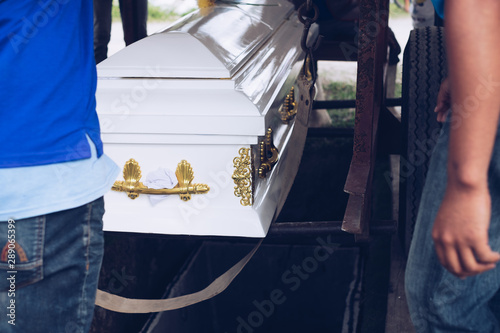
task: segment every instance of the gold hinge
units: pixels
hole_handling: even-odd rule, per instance
[[[280,107],[278,111],[281,117],[281,119],[284,124],[288,124],[290,120],[294,118],[297,113],[297,104],[295,100],[295,94],[294,87],[292,87],[290,91],[287,95],[284,102]]]
[[[260,142],[260,158],[261,164],[258,171],[259,178],[265,178],[268,172],[270,172],[278,160],[279,153],[277,148],[273,145],[272,129],[268,128],[266,135],[264,140]]]

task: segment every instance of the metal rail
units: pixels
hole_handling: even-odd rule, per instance
[[[352,108],[356,108],[356,100],[330,100],[326,101],[313,101],[313,109],[333,109]],[[402,106],[402,98],[387,98],[383,104],[387,107]]]

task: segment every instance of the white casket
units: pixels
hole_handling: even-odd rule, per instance
[[[294,129],[297,90],[296,81],[303,63],[304,54],[299,45],[303,27],[298,20],[292,4],[283,0],[258,0],[258,5],[218,5],[203,12],[197,11],[166,29],[131,45],[98,65],[97,105],[105,151],[124,171],[105,198],[104,229],[110,231],[171,234],[264,237],[274,216],[282,190],[281,171],[287,160],[298,156],[287,143]],[[168,174],[174,182],[169,184]]]

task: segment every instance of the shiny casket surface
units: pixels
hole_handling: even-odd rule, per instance
[[[194,12],[168,28],[129,46],[98,65],[97,105],[105,151],[124,171],[105,198],[104,230],[112,231],[169,234],[264,237],[275,214],[281,193],[282,181],[280,171],[287,160],[296,156],[287,145],[294,128],[294,109],[297,92],[296,82],[304,57],[300,42],[303,27],[298,20],[292,4],[283,0],[260,0],[254,5],[220,5]],[[156,183],[157,188],[176,186],[165,197],[155,194],[164,190],[152,190]]]

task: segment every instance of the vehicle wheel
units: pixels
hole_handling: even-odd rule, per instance
[[[406,253],[408,252],[415,225],[418,208],[431,153],[439,135],[440,125],[437,121],[434,110],[440,85],[447,74],[446,57],[444,43],[444,30],[440,27],[426,27],[412,31],[404,53],[403,66],[402,97],[402,131],[403,135],[400,168],[399,227],[399,236]]]

